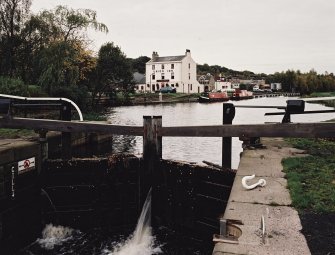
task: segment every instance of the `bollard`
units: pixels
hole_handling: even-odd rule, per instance
[[[222,137],[222,168],[231,168],[232,148],[232,137]],[[233,104],[231,103],[224,103],[223,106],[223,124],[232,124],[232,120],[234,119],[235,115],[235,108]]]

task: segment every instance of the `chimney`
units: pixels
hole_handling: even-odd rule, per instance
[[[186,49],[186,53],[185,54],[186,56],[191,54],[189,49]]]
[[[155,61],[158,56],[158,53],[154,51],[152,54],[152,61]]]

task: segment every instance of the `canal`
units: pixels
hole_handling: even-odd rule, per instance
[[[143,125],[143,115],[162,115],[163,126],[185,126],[208,125],[222,125],[222,103],[217,103],[204,104],[198,103],[185,103],[135,106],[119,107],[109,109],[108,118],[109,122],[113,124],[128,125]],[[212,162],[221,165],[222,145],[222,138],[202,138],[196,137],[192,138],[178,137],[163,137],[163,159],[179,160],[198,163],[202,164],[203,160]],[[284,110],[258,108],[236,108],[236,114],[232,124],[259,124],[267,122],[281,122],[283,115],[271,116],[263,116],[268,112],[279,112]],[[113,152],[128,152],[140,156],[142,153],[143,137],[130,137],[116,136],[113,142]],[[286,100],[295,98],[278,97],[273,98],[262,98],[233,102],[236,106],[240,105],[261,106],[286,106]],[[291,118],[292,122],[316,122],[328,120],[335,117],[333,114],[326,113],[324,114],[315,114],[293,115]],[[239,155],[242,150],[242,143],[236,136],[233,140],[233,149],[232,168],[237,169],[239,162]],[[306,103],[305,107],[305,111],[332,109],[319,104]]]

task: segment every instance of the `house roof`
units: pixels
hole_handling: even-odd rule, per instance
[[[171,56],[159,57],[155,57],[155,58],[150,60],[149,62],[166,62],[177,61],[181,61],[185,56],[186,55],[182,55],[178,56]]]
[[[145,84],[146,82],[145,77],[146,76],[138,72],[134,72],[136,73],[133,73],[133,80],[135,84]]]

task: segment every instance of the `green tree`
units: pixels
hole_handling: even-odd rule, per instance
[[[87,41],[86,32],[87,28],[91,27],[99,31],[108,32],[107,28],[104,24],[97,21],[95,12],[87,9],[83,10],[75,10],[62,6],[57,6],[54,10],[41,12],[38,16],[34,16],[31,22],[32,27],[36,27],[38,29],[29,36],[39,43],[39,53],[37,57],[38,67],[40,74],[37,82],[43,87],[52,95],[57,92],[68,86],[72,87],[84,84],[88,84],[87,80],[91,72],[95,71],[96,60],[92,56],[92,52],[86,50],[87,46]],[[39,34],[43,35],[43,38],[39,38]]]
[[[0,55],[2,56],[0,59],[0,74],[11,76],[17,76],[16,72],[17,52],[22,43],[22,38],[21,40],[20,34],[24,26],[23,26],[25,22],[28,18],[30,12],[31,0],[1,0],[0,3]]]
[[[121,50],[119,46],[113,45],[115,44],[111,42],[103,45],[99,50],[96,71],[95,79],[91,83],[92,98],[96,106],[100,99],[103,93],[115,93],[119,91],[126,95],[133,89],[131,83],[133,78],[130,64],[125,55]]]
[[[145,74],[146,67],[146,63],[150,60],[150,58],[146,56],[141,56],[135,59],[130,59],[132,68],[133,73],[134,72],[138,72],[142,74]]]

